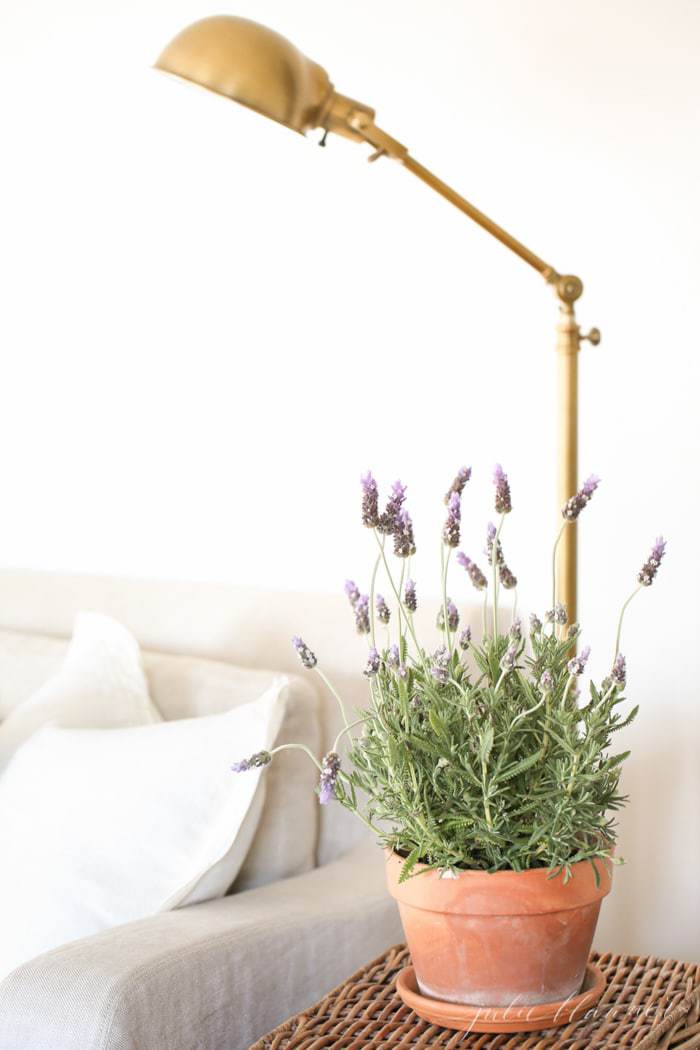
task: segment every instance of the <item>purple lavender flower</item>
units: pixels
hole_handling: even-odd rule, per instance
[[[292,643],[297,652],[304,667],[308,669],[313,669],[317,663],[317,659],[314,653],[308,647],[299,636],[293,636]]]
[[[590,654],[590,647],[586,646],[578,655],[573,657],[567,664],[567,668],[569,675],[575,676],[579,676],[583,674],[588,659]]]
[[[445,496],[444,501],[448,506],[452,494],[455,493],[459,496],[461,496],[465,487],[466,483],[470,480],[472,471],[470,467],[462,467],[455,478]]]
[[[512,641],[509,645],[500,662],[500,667],[503,671],[510,672],[515,666],[519,647],[518,642]]]
[[[448,503],[448,514],[443,529],[442,538],[447,547],[456,548],[459,544],[460,536],[461,503],[459,494],[456,492],[451,492]]]
[[[512,589],[516,587],[518,582],[516,577],[504,561],[499,568],[499,578],[502,585],[505,589]]]
[[[324,757],[322,761],[322,767],[319,782],[319,803],[322,805],[327,805],[335,795],[335,786],[340,772],[341,762],[340,757],[335,751],[330,751]]]
[[[471,628],[467,625],[460,633],[458,640],[459,647],[464,651],[468,650],[471,640]]]
[[[370,631],[369,606],[369,596],[365,594],[359,597],[356,601],[354,607],[356,629],[359,634],[368,634]]]
[[[362,501],[362,522],[365,527],[374,528],[379,524],[378,497],[378,489],[377,484],[371,472],[369,471],[361,477],[361,483],[363,492]]]
[[[522,639],[522,622],[520,618],[513,619],[510,629],[509,634],[512,639],[518,641]]]
[[[461,551],[456,554],[456,560],[465,570],[469,575],[472,585],[479,591],[483,590],[487,585],[487,579],[478,566]]]
[[[554,687],[554,679],[550,670],[545,669],[542,673],[539,680],[539,685],[543,693],[551,693]]]
[[[392,644],[389,648],[386,661],[389,667],[401,678],[406,678],[408,674],[408,670],[405,664],[402,663],[400,657],[400,651],[398,645]]]
[[[489,565],[493,566],[495,558],[499,573],[500,582],[507,589],[512,589],[517,586],[517,579],[507,565],[504,558],[501,542],[496,539],[497,535],[497,530],[493,523],[489,522],[487,528],[487,541],[485,551]]]
[[[344,587],[344,591],[353,608],[360,597],[360,592],[354,581],[350,580],[346,580]]]
[[[530,634],[532,635],[540,633],[542,629],[542,622],[536,614],[532,613],[529,618],[530,626]]]
[[[484,551],[487,557],[488,564],[492,566],[494,557],[495,557],[497,566],[503,564],[504,560],[500,540],[496,542],[497,530],[494,524],[489,522],[487,528],[487,536],[486,547]]]
[[[430,667],[430,672],[433,678],[441,684],[445,684],[449,678],[449,665],[450,657],[447,649],[443,646],[436,650],[433,655]]]
[[[392,486],[391,493],[384,512],[380,515],[377,527],[378,531],[384,534],[388,535],[393,533],[396,527],[397,517],[401,509],[405,498],[406,488],[399,479]]]
[[[511,496],[509,484],[507,477],[502,468],[501,464],[496,464],[494,468],[493,477],[493,481],[496,488],[495,499],[495,509],[497,513],[502,514],[509,513],[512,509]]]
[[[593,474],[588,477],[579,491],[567,501],[562,510],[562,516],[568,521],[575,521],[588,503],[600,482],[600,478]]]
[[[561,625],[565,625],[568,620],[568,613],[565,605],[561,603],[556,603],[554,608],[545,612],[545,618],[548,623],[555,623]]]
[[[569,626],[567,630],[567,636],[570,638],[574,638],[580,631],[580,623],[575,622]]]
[[[416,583],[411,579],[407,579],[404,589],[404,604],[407,609],[412,612],[416,612],[417,606]]]
[[[405,508],[401,508],[396,515],[393,534],[394,538],[394,553],[397,557],[406,558],[416,553],[416,548],[412,520],[409,513]]]
[[[367,664],[364,671],[364,675],[369,678],[376,676],[378,674],[380,667],[380,657],[376,648],[373,647],[369,649]]]
[[[641,585],[646,586],[650,586],[653,582],[665,553],[666,543],[662,536],[658,536],[655,542],[649,557],[638,574],[638,580]]]
[[[264,750],[256,753],[246,759],[233,763],[230,767],[232,771],[237,773],[247,771],[253,768],[261,767],[270,763],[272,759],[271,752]]]
[[[385,599],[380,593],[376,595],[375,603],[377,616],[380,622],[387,625],[390,621],[391,613]]]
[[[626,659],[622,653],[618,653],[611,672],[611,679],[614,684],[624,690],[626,683]]]
[[[459,624],[459,613],[457,608],[451,599],[447,599],[447,623],[450,631],[455,631]],[[437,621],[437,627],[442,630],[445,625],[444,608],[441,606],[438,612]]]
[[[625,689],[626,683],[626,659],[622,653],[618,653],[615,659],[611,672],[601,681],[601,692],[606,693],[613,688]]]

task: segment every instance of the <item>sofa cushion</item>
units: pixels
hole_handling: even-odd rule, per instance
[[[118,729],[68,729],[45,725],[14,756],[0,780],[0,828],[4,849],[0,875],[0,973],[4,974],[35,955],[69,941],[138,918],[224,895],[242,866],[259,821],[266,773],[258,766],[239,778],[230,771],[231,749],[250,755],[272,747],[284,714],[286,679],[280,677],[258,698],[220,714]]]
[[[318,771],[306,756],[298,752],[286,751],[279,755],[267,770],[265,800],[256,836],[236,882],[236,889],[248,888],[302,873],[314,867],[319,815],[319,806],[314,791]],[[188,656],[144,651],[142,656],[151,698],[165,720],[170,720],[224,712],[248,701],[265,690],[277,676],[277,672],[239,667],[220,661]],[[65,640],[31,633],[0,630],[0,718],[5,717],[61,668],[68,645]],[[315,755],[320,753],[319,697],[310,679],[289,673],[284,717],[275,744],[298,742],[305,744]],[[231,762],[241,756],[232,753]]]
[[[110,617],[90,612],[84,612],[77,615],[73,634],[60,669],[25,699],[13,708],[0,726],[0,774],[18,748],[42,725],[50,724],[78,728],[113,728],[159,722],[161,717],[150,699],[138,643],[127,629]]]

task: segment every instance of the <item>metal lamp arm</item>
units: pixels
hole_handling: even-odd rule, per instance
[[[332,130],[369,144],[375,149],[370,161],[386,156],[396,160],[532,267],[553,287],[560,302],[561,317],[557,332],[558,386],[558,498],[560,509],[577,489],[578,461],[578,351],[583,340],[589,340],[594,346],[600,342],[600,332],[594,328],[584,335],[576,322],[574,304],[583,292],[583,283],[577,276],[561,274],[412,157],[405,146],[375,125],[373,111],[343,96],[334,95],[334,104],[328,115],[327,130]],[[557,598],[566,605],[571,623],[576,619],[577,595],[577,545],[576,522],[566,528],[558,549]]]
[[[403,166],[432,189],[437,192],[541,274],[547,282],[554,285],[561,299],[573,301],[580,296],[583,287],[581,281],[573,276],[562,277],[552,266],[538,256],[432,172],[412,157],[405,146],[390,136],[375,124],[369,112],[364,107],[347,113],[345,117],[348,126],[364,141],[374,147],[375,153],[369,158],[371,162],[385,155],[401,162]],[[563,279],[567,282],[567,287],[560,290],[558,286]]]

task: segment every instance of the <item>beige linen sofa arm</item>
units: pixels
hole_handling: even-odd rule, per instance
[[[20,967],[0,983],[0,1048],[11,1050],[241,1050],[289,1016],[310,1005],[359,966],[402,937],[397,912],[384,887],[383,858],[376,844],[366,841],[336,862],[297,877],[132,923],[62,946]]]

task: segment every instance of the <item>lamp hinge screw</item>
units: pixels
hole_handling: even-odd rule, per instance
[[[588,341],[591,345],[595,346],[599,345],[601,338],[601,333],[599,329],[593,326],[587,333],[581,333],[580,339]]]

